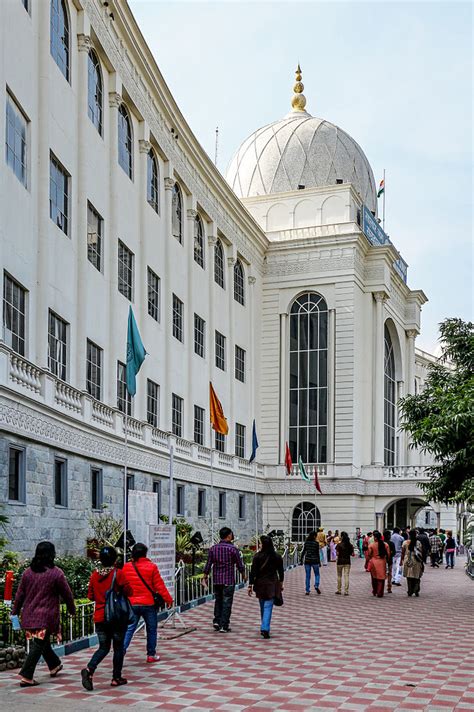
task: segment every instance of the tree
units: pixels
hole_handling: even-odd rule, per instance
[[[440,324],[440,340],[442,354],[436,363],[429,366],[427,379],[421,393],[404,397],[399,404],[403,422],[401,428],[410,434],[413,446],[435,457],[436,464],[427,469],[431,480],[421,485],[431,501],[451,502],[474,502],[474,323],[455,318],[448,318]]]

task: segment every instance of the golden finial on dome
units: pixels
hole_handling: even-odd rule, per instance
[[[293,88],[294,94],[291,101],[292,108],[294,112],[304,112],[306,104],[306,99],[303,94],[304,86],[301,80],[302,78],[302,72],[299,63],[297,69],[295,73],[295,78],[296,80]]]

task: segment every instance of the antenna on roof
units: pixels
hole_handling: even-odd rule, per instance
[[[215,132],[215,158],[214,160],[216,167],[217,165],[218,151],[218,145],[219,129],[220,128],[216,127]]]

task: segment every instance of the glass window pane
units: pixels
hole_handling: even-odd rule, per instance
[[[307,425],[308,421],[308,390],[299,390],[298,394],[299,396],[299,406],[298,410],[299,414],[299,425]]]
[[[308,353],[304,352],[299,354],[299,388],[306,388],[308,385]]]
[[[319,387],[327,387],[327,351],[318,351],[319,361]]]
[[[290,353],[290,388],[298,388],[298,364],[299,358],[298,353]]]
[[[326,349],[328,345],[327,341],[328,325],[328,311],[324,311],[320,313],[319,322],[319,349]]]
[[[306,314],[301,316],[299,320],[299,347],[300,351],[308,349],[309,340],[309,336],[308,332],[309,328],[309,321]]]
[[[318,347],[319,321],[318,312],[310,314],[309,319],[309,349],[317,349]]]

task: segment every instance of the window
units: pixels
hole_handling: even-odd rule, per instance
[[[185,516],[185,489],[184,485],[177,485],[176,490],[176,514],[180,516]]]
[[[117,364],[117,409],[131,417],[132,411],[132,407],[131,396],[127,389],[126,382],[126,365],[118,361]]]
[[[25,452],[24,448],[13,446],[9,446],[9,469],[8,492],[8,499],[11,501],[26,502],[25,469]]]
[[[172,202],[172,234],[181,244],[183,243],[182,228],[182,202],[181,191],[178,184],[176,182],[173,187]]]
[[[194,405],[194,442],[200,445],[204,445],[204,417],[205,413],[204,408]]]
[[[60,70],[68,82],[70,77],[69,54],[69,23],[65,0],[51,0],[50,5],[50,52]]]
[[[152,148],[147,155],[147,200],[156,213],[159,213],[159,171],[157,158]]]
[[[159,524],[161,515],[162,505],[162,494],[161,481],[155,480],[153,483],[153,491],[157,496],[157,521]]]
[[[315,293],[306,293],[295,300],[290,311],[290,389],[289,444],[292,460],[297,463],[299,455],[304,463],[325,463],[327,458],[328,386],[328,312],[326,303],[320,295]]]
[[[97,510],[102,509],[103,503],[103,476],[102,469],[94,467],[91,467],[91,503],[92,509]]]
[[[205,517],[206,515],[206,490],[204,489],[198,489],[198,517]]]
[[[183,342],[183,302],[173,293],[173,336],[179,340],[179,341]]]
[[[103,91],[102,78],[99,60],[95,52],[90,50],[88,56],[88,115],[90,119],[100,135],[102,135],[103,121]]]
[[[55,505],[65,507],[67,507],[67,461],[59,458],[55,458],[54,463],[54,479],[55,501]]]
[[[234,299],[242,305],[246,304],[245,303],[244,280],[244,271],[240,260],[237,260],[234,265]]]
[[[160,317],[160,279],[149,266],[147,269],[148,295],[148,314],[159,323]]]
[[[183,399],[176,395],[177,394],[172,394],[172,433],[178,437],[182,437],[183,410]]]
[[[225,343],[226,339],[221,333],[216,330],[215,333],[215,359],[216,367],[225,370]]]
[[[246,498],[244,494],[240,494],[239,496],[238,513],[238,518],[242,520],[246,518]]]
[[[159,419],[159,385],[149,379],[147,381],[147,422],[154,427],[158,427]]]
[[[217,432],[215,432],[215,449],[220,452],[225,452],[225,435],[221,433]]]
[[[317,530],[317,528],[321,526],[321,517],[319,509],[312,502],[304,501],[297,505],[293,511],[292,518],[292,542],[301,542],[305,541],[310,532]]]
[[[3,327],[5,343],[20,355],[25,356],[25,316],[26,290],[5,272],[4,275],[3,306]]]
[[[120,165],[131,180],[133,174],[132,165],[132,136],[131,123],[127,109],[124,104],[121,104],[118,111],[118,160]]]
[[[221,518],[225,518],[226,516],[226,493],[224,492],[219,492],[218,509],[218,517]]]
[[[218,238],[215,246],[214,263],[214,279],[217,284],[224,289],[225,288],[224,277],[224,256],[223,247],[221,242]]]
[[[51,372],[63,381],[67,381],[67,332],[68,324],[62,319],[50,310],[48,324],[48,367]]]
[[[135,475],[132,473],[128,473],[127,476],[127,489],[128,491],[136,489],[135,488]]]
[[[92,205],[88,201],[87,210],[87,253],[88,259],[95,268],[100,272],[102,268],[102,246],[103,220],[99,214]]]
[[[7,92],[6,101],[6,123],[5,150],[6,162],[11,168],[21,183],[26,187],[27,183],[27,120],[19,107],[10,95]]]
[[[198,214],[195,219],[194,224],[194,260],[198,265],[204,269],[204,236],[203,225],[201,219]]]
[[[194,350],[197,355],[203,358],[205,357],[205,321],[201,317],[194,313]]]
[[[384,464],[387,466],[392,466],[396,464],[395,447],[396,419],[396,395],[395,364],[393,346],[388,328],[385,325],[384,334],[384,436]]]
[[[102,365],[102,349],[90,340],[87,340],[86,373],[86,388],[88,393],[96,400],[101,400]]]
[[[245,438],[246,428],[243,424],[235,423],[235,453],[238,457],[243,458],[245,457]]]
[[[51,153],[50,158],[50,216],[54,223],[68,236],[69,226],[68,220],[69,214],[68,191],[69,193],[69,175],[57,159]]]
[[[119,240],[118,243],[118,291],[130,301],[133,301],[133,278],[134,256],[132,252],[128,249],[124,243]]]
[[[245,358],[246,354],[245,350],[240,347],[236,345],[235,348],[235,378],[243,383],[245,382]]]

